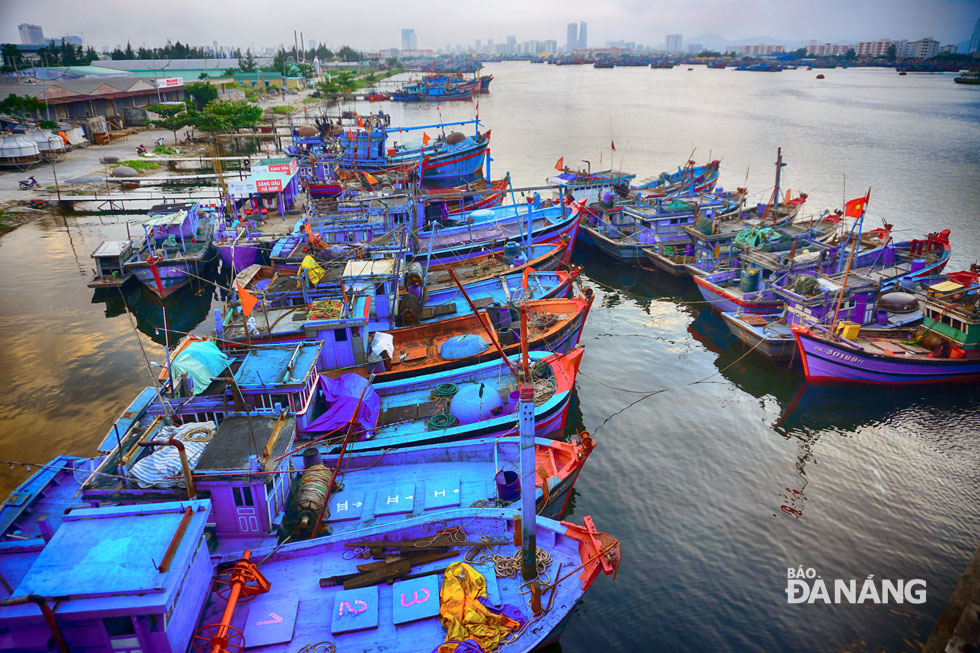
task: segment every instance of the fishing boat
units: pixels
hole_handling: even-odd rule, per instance
[[[284,521],[283,533],[296,540],[317,535],[339,534],[413,517],[434,516],[440,511],[480,505],[487,507],[505,507],[519,499],[520,439],[514,435],[500,438],[484,438],[388,450],[338,454],[330,454],[328,445],[309,445],[292,454],[293,468],[297,470],[298,482]],[[534,442],[536,507],[539,515],[555,519],[561,515],[577,478],[595,443],[587,433],[570,443],[538,437]],[[398,512],[385,510],[387,496],[396,487],[402,495]],[[332,485],[333,491],[322,492]]]
[[[335,401],[338,386],[345,386],[345,399],[351,395],[346,388],[359,387],[364,393],[359,413],[356,409],[357,439],[342,444],[348,452],[365,451],[448,442],[480,437],[494,437],[514,432],[517,427],[517,382],[513,365],[519,361],[518,355],[445,371],[367,385],[361,377],[335,380],[321,375],[321,394],[314,410],[323,411],[297,433],[298,439],[323,439],[333,433],[339,433],[331,442],[338,451],[347,427],[356,416],[342,411],[352,406],[348,400]],[[562,432],[577,371],[584,349],[577,347],[565,354],[532,351],[528,354],[535,386],[535,437]]]
[[[722,312],[721,317],[734,335],[754,351],[767,358],[778,361],[790,360],[796,357],[796,344],[792,329],[794,324],[806,327],[814,324],[828,326],[836,320],[860,325],[864,334],[870,337],[881,337],[921,322],[922,312],[915,297],[901,290],[892,291],[879,296],[880,285],[870,278],[857,274],[831,276],[818,273],[812,276],[807,274],[797,276],[791,285],[774,288],[774,293],[786,303],[783,312],[775,314],[730,313]]]
[[[477,181],[449,188],[428,188],[424,190],[425,215],[430,218],[443,218],[481,209],[493,208],[500,205],[505,197],[509,182],[507,178],[490,181],[481,178]]]
[[[784,286],[792,280],[793,275],[815,270],[827,273],[843,272],[845,256],[840,244],[830,249],[807,236],[787,233],[788,229],[774,230],[779,236],[777,240],[764,243],[765,252],[755,245],[743,246],[740,266],[693,278],[706,302],[718,311],[760,314],[780,312],[784,301],[773,292],[775,287]],[[852,257],[850,272],[866,276],[879,284],[884,292],[904,280],[928,277],[942,272],[950,256],[949,230],[930,234],[926,238],[900,242],[891,241],[890,229],[880,229],[861,235],[862,248]],[[778,252],[787,252],[785,257]]]
[[[370,172],[385,171],[418,172],[424,184],[438,186],[456,186],[473,180],[482,170],[489,146],[490,130],[480,134],[477,121],[472,120],[409,128],[378,126],[351,128],[335,137],[340,151],[337,161],[342,168],[350,168]],[[422,138],[387,146],[387,139],[390,134],[398,138],[416,131],[423,131]],[[457,131],[444,132],[446,127],[475,124],[476,128],[474,136],[467,136]],[[426,136],[426,129],[438,130],[438,135],[431,139]]]
[[[91,255],[95,266],[92,280],[87,283],[88,288],[103,289],[114,289],[122,286],[135,277],[133,274],[124,271],[124,264],[133,254],[136,243],[130,239],[121,241],[103,241]]]
[[[144,240],[142,246],[123,264],[123,272],[134,274],[143,285],[163,299],[189,282],[192,276],[200,276],[209,262],[214,258],[210,256],[214,225],[212,216],[197,202],[157,205],[148,212],[149,219],[144,223]]]
[[[619,171],[605,170],[592,173],[590,169],[577,171],[564,168],[560,173],[547,179],[548,184],[554,186],[560,197],[577,202],[584,200],[588,204],[599,201],[601,193],[609,190],[628,193],[631,181],[635,178],[635,174]]]
[[[841,322],[833,325],[833,330],[816,327],[793,326],[793,330],[806,377],[810,382],[887,384],[896,385],[976,381],[980,376],[980,286],[976,270],[947,274],[947,280],[926,287],[921,297],[923,320],[920,327],[906,329],[885,337],[864,334],[860,325]]]
[[[976,85],[980,84],[980,70],[968,70],[961,72],[961,74],[954,78],[954,82],[958,84],[971,85]]]
[[[494,509],[461,509],[441,514],[440,532],[433,531],[431,518],[423,517],[367,528],[355,534],[341,534],[252,552],[240,558],[221,557],[213,590],[186,600],[202,614],[194,640],[202,649],[228,642],[236,648],[261,646],[270,651],[296,651],[312,642],[322,642],[339,650],[389,650],[430,653],[448,641],[453,649],[460,640],[473,640],[480,650],[493,650],[507,636],[507,648],[528,652],[558,641],[574,607],[601,572],[614,576],[621,558],[618,540],[598,531],[588,516],[584,527],[537,517],[532,535],[538,551],[537,574],[553,579],[541,597],[541,610],[527,606],[525,581],[512,570],[520,571],[520,530],[515,524],[513,511]],[[358,556],[364,548],[374,546],[387,560],[372,564]],[[252,598],[248,606],[236,605],[239,596]],[[270,620],[279,627],[268,630]]]
[[[632,190],[639,190],[647,197],[666,197],[676,195],[694,195],[713,191],[720,174],[720,160],[713,160],[703,166],[697,166],[693,160],[689,160],[683,167],[679,166],[676,172],[663,172],[655,179],[641,183],[633,187]]]
[[[798,198],[781,203],[776,209],[760,203],[752,209],[742,209],[724,214],[709,212],[698,215],[692,224],[681,224],[680,229],[687,237],[686,241],[679,237],[676,242],[656,244],[643,250],[649,261],[659,270],[676,277],[685,277],[694,274],[703,274],[715,267],[718,258],[723,252],[723,246],[731,243],[736,236],[747,228],[760,225],[767,217],[775,224],[787,224],[795,219],[807,198],[805,194]],[[745,188],[740,188],[731,196],[744,200]],[[709,269],[702,271],[702,266]]]
[[[683,246],[690,242],[689,236],[683,231],[683,227],[694,223],[700,214],[718,215],[720,219],[738,213],[744,196],[738,194],[727,197],[723,195],[716,196],[704,194],[700,196],[668,199],[658,198],[653,201],[641,201],[625,206],[617,205],[610,194],[605,201],[592,205],[587,212],[582,229],[582,242],[593,246],[621,263],[636,265],[647,260],[648,255],[643,251],[653,245]]]
[[[233,354],[242,350],[250,341],[253,345],[266,343],[293,344],[306,340],[317,340],[325,343],[317,365],[319,370],[356,371],[365,375],[375,373],[379,379],[396,379],[455,368],[495,358],[498,354],[489,338],[488,327],[492,330],[494,339],[508,355],[517,352],[522,331],[519,320],[509,306],[479,306],[480,316],[471,313],[406,327],[392,328],[389,321],[372,323],[370,304],[373,298],[361,295],[346,304],[329,300],[306,307],[272,309],[248,321],[249,335],[245,333],[240,312],[230,309],[218,318],[215,330],[221,349]],[[524,304],[528,312],[527,337],[530,347],[559,352],[568,351],[577,344],[594,297],[587,287],[584,294],[571,299],[530,300]]]

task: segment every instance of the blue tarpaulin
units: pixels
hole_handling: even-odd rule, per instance
[[[372,387],[368,387],[368,380],[356,374],[346,374],[337,379],[332,379],[321,375],[319,379],[321,395],[327,404],[327,408],[322,415],[315,419],[301,431],[308,433],[326,433],[347,427],[354,415],[363,392],[363,399],[356,418],[356,429],[360,435],[354,439],[363,439],[371,437],[379,415],[381,401],[377,393]]]
[[[210,385],[212,378],[219,376],[227,368],[232,360],[220,350],[214,342],[193,342],[172,362],[172,373],[174,378],[178,378],[185,371],[193,382],[192,389],[193,396],[199,395]]]

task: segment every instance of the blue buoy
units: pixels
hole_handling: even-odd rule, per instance
[[[451,414],[456,417],[458,423],[463,425],[470,424],[488,419],[502,412],[503,402],[495,386],[485,383],[471,383],[460,386],[459,390],[452,400],[450,407]]]
[[[440,349],[440,355],[446,359],[455,359],[464,358],[477,355],[485,351],[490,345],[483,337],[477,334],[463,334],[465,335],[454,336],[443,343]]]

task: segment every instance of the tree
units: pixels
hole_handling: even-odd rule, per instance
[[[806,56],[806,47],[802,47],[789,53],[791,55],[796,58],[801,58]]]
[[[156,104],[147,107],[147,110],[160,116],[160,119],[151,119],[150,122],[155,126],[167,129],[173,131],[175,146],[178,142],[177,131],[183,127],[193,123],[193,117],[186,105],[174,104]]]
[[[198,111],[203,110],[205,106],[218,98],[218,90],[209,83],[195,82],[185,86],[185,95],[189,97]]]
[[[225,102],[212,102],[194,116],[194,126],[203,131],[235,130],[254,127],[262,120],[263,110],[244,101],[227,101]]]
[[[855,49],[851,48],[847,50],[845,57],[845,58],[849,60],[852,60],[856,58],[856,54]]]
[[[239,58],[239,69],[243,72],[256,72],[256,63],[254,58],[249,49],[247,49],[244,57]]]
[[[347,62],[360,61],[364,59],[363,55],[359,52],[344,44],[337,53],[337,57],[343,61]]]
[[[0,102],[0,113],[6,113],[11,114],[25,118],[37,118],[40,112],[46,108],[46,103],[34,97],[25,95],[21,96],[10,94],[7,98]]]
[[[895,60],[897,56],[897,49],[895,44],[890,44],[887,49],[887,58],[890,60]]]
[[[124,51],[126,59],[131,60],[135,59],[136,57],[135,53],[130,43],[127,41],[126,49]]]

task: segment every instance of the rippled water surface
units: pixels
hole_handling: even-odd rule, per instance
[[[809,387],[798,369],[761,362],[734,341],[718,318],[703,307],[693,284],[618,265],[582,248],[575,254],[598,295],[582,340],[587,350],[578,384],[573,426],[593,431],[599,444],[576,485],[575,520],[587,514],[622,541],[624,558],[618,580],[598,579],[562,638],[565,651],[622,650],[912,650],[925,640],[979,540],[980,393],[974,387],[911,389]],[[794,71],[770,74],[679,67],[671,70],[619,69],[510,63],[490,65],[492,93],[479,99],[480,118],[492,129],[493,176],[510,172],[515,186],[540,185],[561,155],[570,166],[618,167],[649,177],[689,159],[721,158],[723,187],[747,186],[759,202],[770,194],[777,146],[784,153],[783,187],[809,193],[812,210],[833,207],[872,188],[869,220],[889,219],[904,238],[949,227],[954,250],[950,269],[961,269],[978,258],[980,189],[980,88],[955,86],[950,75],[898,75],[892,70],[860,70]],[[102,239],[125,237],[127,217],[46,216],[0,239],[0,438],[4,459],[42,462],[59,453],[89,455],[113,419],[150,376],[142,357],[163,358],[160,306],[135,289],[126,300],[135,308],[135,330],[119,296],[92,301],[89,255]],[[825,579],[926,579],[929,597],[923,605],[786,605],[786,569],[812,566]],[[450,106],[361,105],[362,113],[383,106],[397,124],[429,124],[472,117],[474,104]],[[208,289],[190,289],[168,311],[171,331],[207,330],[212,297]],[[7,493],[28,473],[2,466],[0,492]]]

